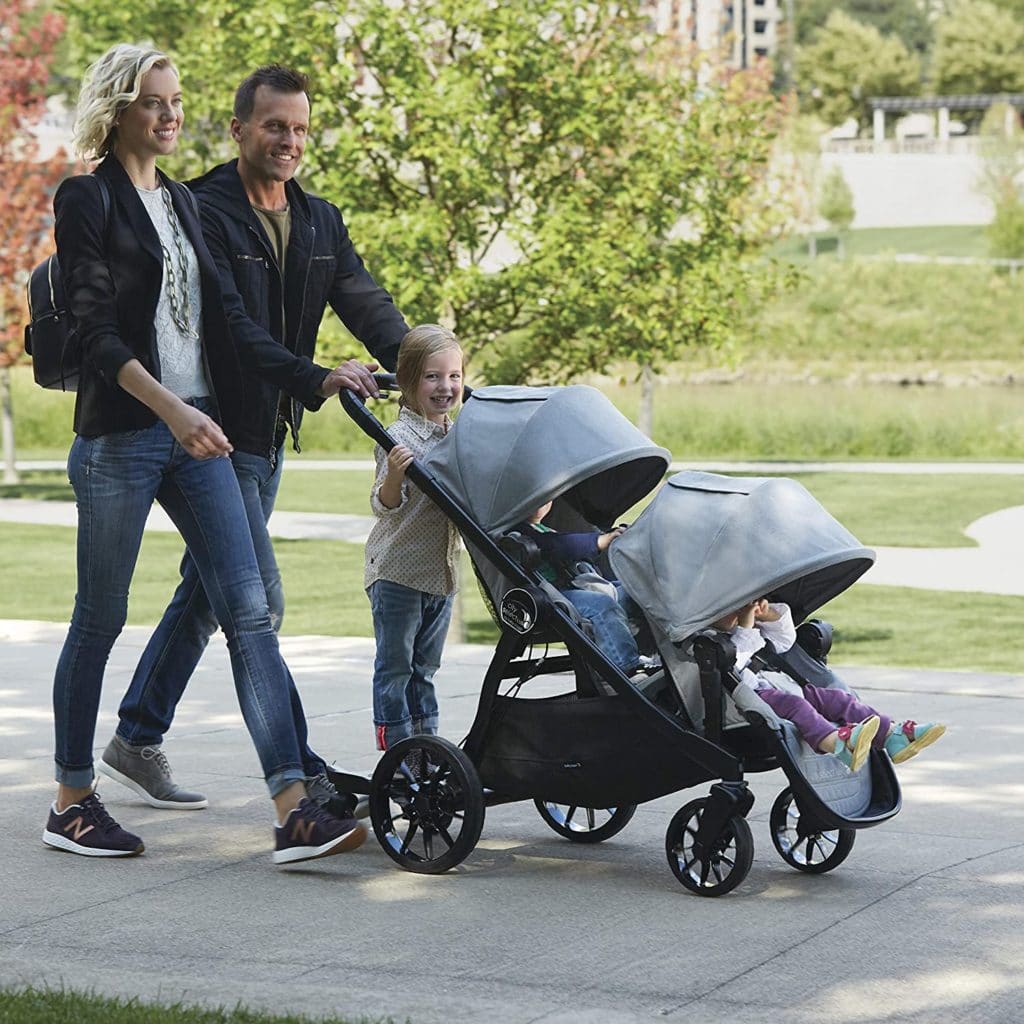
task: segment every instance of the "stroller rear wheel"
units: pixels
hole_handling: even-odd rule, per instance
[[[461,749],[440,737],[421,735],[402,740],[386,751],[379,761],[371,779],[369,809],[374,832],[384,851],[406,871],[438,875],[461,863],[476,846],[485,820],[483,791],[475,765]]]
[[[803,822],[791,789],[787,788],[779,794],[773,805],[770,816],[771,838],[776,849],[788,865],[807,873],[825,873],[837,867],[847,858],[853,847],[857,831],[851,829],[807,830],[807,824]]]
[[[709,848],[699,849],[697,836],[708,799],[702,798],[689,802],[675,814],[668,827],[666,835],[666,851],[670,867],[681,883],[692,892],[704,896],[719,896],[728,893],[743,881],[752,866],[754,849],[753,840],[749,825],[742,815],[734,814],[727,819],[723,828]]]
[[[537,799],[533,802],[541,816],[553,831],[572,842],[583,843],[599,843],[615,835],[625,827],[634,815],[637,804],[608,808],[594,808],[563,804]]]

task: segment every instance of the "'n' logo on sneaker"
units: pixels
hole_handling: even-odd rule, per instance
[[[295,842],[300,842],[305,845],[311,845],[314,830],[316,826],[315,820],[303,820],[302,818],[296,817],[291,834],[291,840]]]
[[[72,837],[76,842],[93,830],[94,826],[92,824],[86,825],[82,816],[78,816],[63,828],[65,833],[71,833],[74,829]]]

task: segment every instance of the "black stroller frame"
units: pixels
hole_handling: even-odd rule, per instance
[[[865,814],[848,818],[828,806],[808,783],[776,727],[755,712],[746,713],[749,728],[726,730],[723,725],[724,701],[740,682],[732,667],[734,652],[726,636],[708,631],[692,644],[706,709],[703,736],[696,730],[666,670],[635,684],[588,637],[573,609],[533,568],[514,535],[497,543],[464,509],[457,498],[417,459],[405,473],[452,521],[476,557],[484,558],[512,585],[493,612],[502,632],[484,678],[474,722],[459,746],[437,736],[413,736],[384,751],[371,777],[328,770],[339,791],[368,796],[372,827],[384,851],[405,870],[429,874],[447,871],[469,856],[481,835],[486,807],[532,799],[545,822],[558,834],[577,843],[601,842],[623,829],[641,803],[710,781],[709,795],[686,803],[673,817],[666,832],[666,857],[675,876],[689,891],[714,897],[733,890],[748,874],[753,860],[753,841],[746,818],[755,800],[743,773],[782,767],[791,785],[777,799],[771,819],[772,840],[783,859],[798,870],[818,874],[836,867],[849,854],[855,830],[881,823],[899,811],[899,789],[888,756],[874,750],[870,759],[874,798]],[[350,418],[386,452],[396,443],[358,395],[342,389],[339,400]],[[572,671],[575,683],[573,691],[544,697],[519,698],[519,689],[531,679]],[[396,389],[393,375],[376,375],[382,391]],[[547,654],[551,642],[565,644],[565,655]],[[537,644],[546,648],[539,658],[531,655]]]

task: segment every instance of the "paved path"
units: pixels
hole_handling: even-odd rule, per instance
[[[877,562],[862,579],[867,583],[933,590],[991,593],[1024,596],[1024,504],[987,515],[971,524],[964,533],[977,545],[950,549],[877,547]],[[932,473],[954,474],[999,473],[1012,476],[1024,474],[1024,463],[791,463],[689,463],[689,468],[740,473],[870,472],[915,474]],[[277,511],[271,519],[271,534],[282,539],[327,539],[364,543],[373,522],[372,517]],[[0,521],[75,526],[75,512],[73,503],[22,499],[0,500]],[[286,463],[286,471],[336,471],[373,469],[373,462],[294,459]],[[176,529],[160,508],[155,505],[147,525],[149,529],[172,532]],[[20,463],[22,469],[54,469],[61,463]],[[1020,490],[1008,485],[1008,495]]]
[[[674,879],[665,860],[664,837],[670,818],[683,803],[708,791],[706,785],[644,804],[620,836],[597,846],[570,845],[546,828],[530,802],[489,808],[481,841],[462,866],[440,877],[407,874],[392,864],[372,837],[360,851],[280,871],[270,862],[270,808],[233,693],[224,644],[212,643],[183,700],[166,748],[180,779],[210,796],[209,810],[177,813],[150,809],[112,781],[100,790],[112,813],[146,839],[146,855],[128,862],[93,862],[44,848],[39,837],[52,791],[50,681],[65,628],[52,624],[0,621],[0,776],[4,781],[5,815],[0,841],[0,984],[46,984],[149,999],[233,1006],[238,1001],[280,1013],[384,1017],[413,1024],[761,1024],[768,1019],[793,1024],[1019,1024],[1024,993],[1024,758],[1019,740],[1024,676],[857,668],[843,673],[873,703],[898,716],[933,716],[953,724],[943,741],[900,769],[904,809],[886,825],[859,833],[849,859],[832,874],[807,877],[788,868],[772,849],[767,822],[772,802],[785,783],[779,771],[752,776],[755,859],[746,883],[718,901],[690,896]],[[358,771],[374,766],[370,706],[371,640],[291,636],[281,644],[304,696],[314,748]],[[472,719],[489,648],[453,646],[438,677],[444,735],[459,740]],[[113,730],[115,707],[150,631],[131,627],[114,646],[96,735],[97,755]]]

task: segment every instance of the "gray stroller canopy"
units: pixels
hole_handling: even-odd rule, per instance
[[[585,385],[559,387],[487,386],[472,391],[448,436],[429,453],[424,466],[457,498],[471,517],[490,534],[502,533],[525,519],[548,500],[561,496],[592,525],[607,526],[659,483],[669,466],[669,453],[646,437],[600,392]]]
[[[628,592],[672,642],[680,642],[751,601],[766,595],[790,605],[797,623],[850,586],[874,561],[874,551],[864,547],[796,481],[782,478],[733,478],[700,472],[682,472],[670,478],[634,524],[609,549],[611,565]]]

